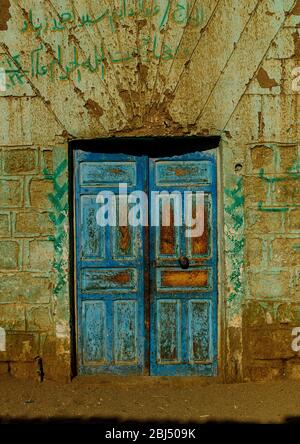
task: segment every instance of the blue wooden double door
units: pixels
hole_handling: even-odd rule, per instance
[[[195,152],[173,157],[152,158],[145,155],[112,154],[74,150],[75,240],[75,265],[77,352],[78,374],[94,374],[187,375],[214,376],[217,371],[217,225],[216,160],[214,151]],[[197,194],[202,197],[202,229],[192,235],[184,217],[188,211],[197,220]],[[168,193],[172,196],[168,202],[159,196]]]

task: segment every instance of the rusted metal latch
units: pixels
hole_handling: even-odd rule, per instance
[[[182,255],[179,259],[179,263],[181,268],[184,269],[188,269],[189,267],[189,259],[187,257],[183,256]]]

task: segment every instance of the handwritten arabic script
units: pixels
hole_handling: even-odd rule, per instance
[[[10,58],[6,56],[4,62],[4,68],[6,76],[6,88],[9,89],[17,85],[24,85],[26,82],[26,77],[33,79],[43,78],[47,77],[51,82],[57,79],[61,81],[72,79],[80,83],[83,71],[87,71],[91,73],[98,73],[104,81],[108,61],[114,64],[133,61],[137,56],[142,63],[149,62],[151,58],[165,60],[171,60],[179,55],[179,47],[173,48],[169,45],[165,43],[159,53],[157,50],[157,43],[156,36],[154,36],[151,52],[147,51],[150,43],[150,38],[144,40],[141,46],[129,49],[123,52],[119,51],[111,51],[101,46],[95,46],[91,49],[90,54],[83,56],[75,45],[71,46],[67,50],[59,44],[48,63],[43,62],[44,57],[47,53],[46,46],[42,43],[30,52],[29,56],[24,61],[21,54],[15,54]],[[188,51],[184,50],[185,54]]]
[[[31,8],[28,15],[28,19],[24,21],[22,28],[22,32],[32,30],[39,35],[44,32],[51,31],[62,31],[66,29],[68,25],[74,26],[75,31],[83,27],[87,27],[106,22],[114,32],[116,28],[116,23],[119,23],[129,18],[142,18],[146,19],[157,16],[160,18],[159,25],[160,30],[164,27],[169,17],[175,23],[183,26],[190,25],[194,27],[200,27],[204,20],[204,11],[202,7],[194,4],[191,0],[179,0],[170,12],[171,0],[166,1],[147,6],[143,0],[139,1],[138,5],[129,6],[126,0],[120,0],[120,5],[117,9],[106,8],[96,16],[88,12],[78,17],[71,11],[65,11],[55,17],[46,17],[42,20]]]
[[[180,27],[190,26],[198,27],[204,23],[204,12],[202,7],[192,0],[179,0],[171,5],[171,0],[121,0],[118,7],[107,7],[97,14],[86,12],[80,15],[72,10],[66,10],[52,17],[42,10],[40,16],[35,10],[31,9],[27,13],[20,29],[22,34],[33,32],[34,41],[30,51],[21,51],[0,57],[0,69],[4,70],[6,84],[5,91],[20,85],[26,85],[26,80],[43,78],[52,81],[62,81],[71,79],[75,82],[81,83],[84,73],[94,73],[104,81],[107,70],[114,64],[128,64],[135,61],[144,64],[150,63],[155,60],[165,62],[181,57],[186,59],[192,50],[184,47],[180,38],[171,40],[167,33],[161,32],[166,24],[172,21]],[[112,43],[112,39],[106,39],[104,34],[98,45],[91,44],[83,51],[80,44],[79,30],[97,25],[102,26],[105,31],[115,33],[119,24],[124,25],[125,32],[128,27],[128,19],[134,19],[141,20],[154,18],[148,30],[141,33],[136,43],[122,42],[121,49],[119,44]],[[46,32],[58,32],[67,30],[68,36],[73,35],[75,39],[69,39],[64,43],[64,35],[51,45],[51,52],[44,36]]]

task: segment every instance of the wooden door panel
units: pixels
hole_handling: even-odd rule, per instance
[[[151,227],[150,243],[151,269],[151,353],[151,375],[191,375],[195,374],[216,375],[217,367],[217,215],[216,210],[217,206],[216,161],[214,155],[203,152],[163,159],[150,159],[149,176],[149,191],[159,192],[180,193],[183,207],[175,206],[175,197],[170,206],[171,222],[175,221],[178,216],[175,212],[181,211],[183,216],[184,203],[187,195],[194,196],[196,191],[204,193],[203,204],[203,230],[193,237],[187,237],[187,225],[162,227],[162,212],[160,208],[161,221],[158,227]],[[192,216],[196,218],[196,205],[192,197]],[[185,259],[188,265],[185,269]]]
[[[127,183],[129,193],[136,190],[146,190],[147,178],[147,158],[141,157],[76,151],[75,159],[76,221],[76,280],[78,324],[78,365],[80,374],[112,373],[121,374],[143,374],[145,370],[145,312],[144,276],[145,264],[144,251],[144,227],[119,226],[118,221],[119,197],[119,183]],[[116,226],[99,226],[96,216],[101,204],[97,201],[97,193],[109,190],[117,197],[112,206],[116,211]]]

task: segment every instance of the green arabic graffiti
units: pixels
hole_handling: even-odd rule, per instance
[[[113,64],[133,61],[137,58],[142,63],[149,62],[151,58],[165,61],[175,59],[179,54],[179,46],[173,48],[168,43],[164,43],[159,48],[157,36],[155,34],[152,42],[149,36],[142,38],[140,47],[131,48],[123,51],[113,51],[108,48],[104,49],[103,46],[94,46],[89,54],[85,56],[79,54],[79,50],[75,45],[67,49],[58,44],[47,64],[43,63],[44,57],[47,52],[45,45],[42,43],[32,50],[25,60],[20,54],[13,55],[12,58],[5,57],[1,67],[5,70],[7,81],[7,89],[12,88],[17,85],[24,85],[26,82],[26,77],[35,78],[47,78],[51,81],[57,79],[61,81],[70,79],[74,74],[79,83],[81,80],[83,71],[94,73],[98,73],[104,81],[108,60]],[[152,48],[149,55],[148,49],[150,44]],[[188,50],[183,50],[186,56]]]
[[[67,199],[68,187],[66,182],[61,185],[60,180],[61,176],[65,173],[67,166],[67,160],[63,160],[51,175],[46,169],[43,172],[45,178],[53,181],[54,192],[49,194],[48,198],[52,206],[53,211],[49,213],[49,217],[55,228],[55,236],[49,236],[49,238],[54,244],[55,255],[53,267],[56,271],[56,283],[54,289],[54,293],[57,297],[62,292],[66,285],[67,281],[67,276],[65,270],[66,261],[63,257],[63,247],[67,237],[67,234],[64,226],[67,219],[68,205]]]
[[[21,30],[23,33],[31,30],[37,34],[38,36],[47,31],[55,32],[65,30],[68,25],[72,24],[75,31],[83,27],[89,27],[100,23],[107,19],[113,31],[115,31],[115,23],[129,18],[148,19],[156,16],[160,17],[159,27],[160,31],[165,25],[169,18],[178,25],[186,26],[188,24],[194,27],[200,27],[204,21],[204,11],[202,6],[195,5],[191,0],[177,0],[175,6],[171,13],[171,0],[164,0],[152,3],[140,0],[137,5],[130,5],[128,0],[120,0],[118,8],[107,7],[97,15],[93,15],[87,12],[78,17],[71,11],[66,10],[54,18],[50,17],[46,17],[42,19],[30,8],[27,19],[23,23]]]
[[[243,187],[243,180],[241,176],[237,181],[235,187],[231,189],[225,189],[225,193],[232,203],[225,205],[225,212],[229,218],[230,222],[230,229],[227,230],[226,234],[229,246],[227,253],[231,263],[231,271],[229,275],[229,278],[232,290],[227,300],[231,302],[237,298],[241,298],[243,293],[242,278],[242,273],[244,261],[243,252],[245,243],[244,230],[243,232],[244,224],[244,219],[243,208],[244,204]]]

